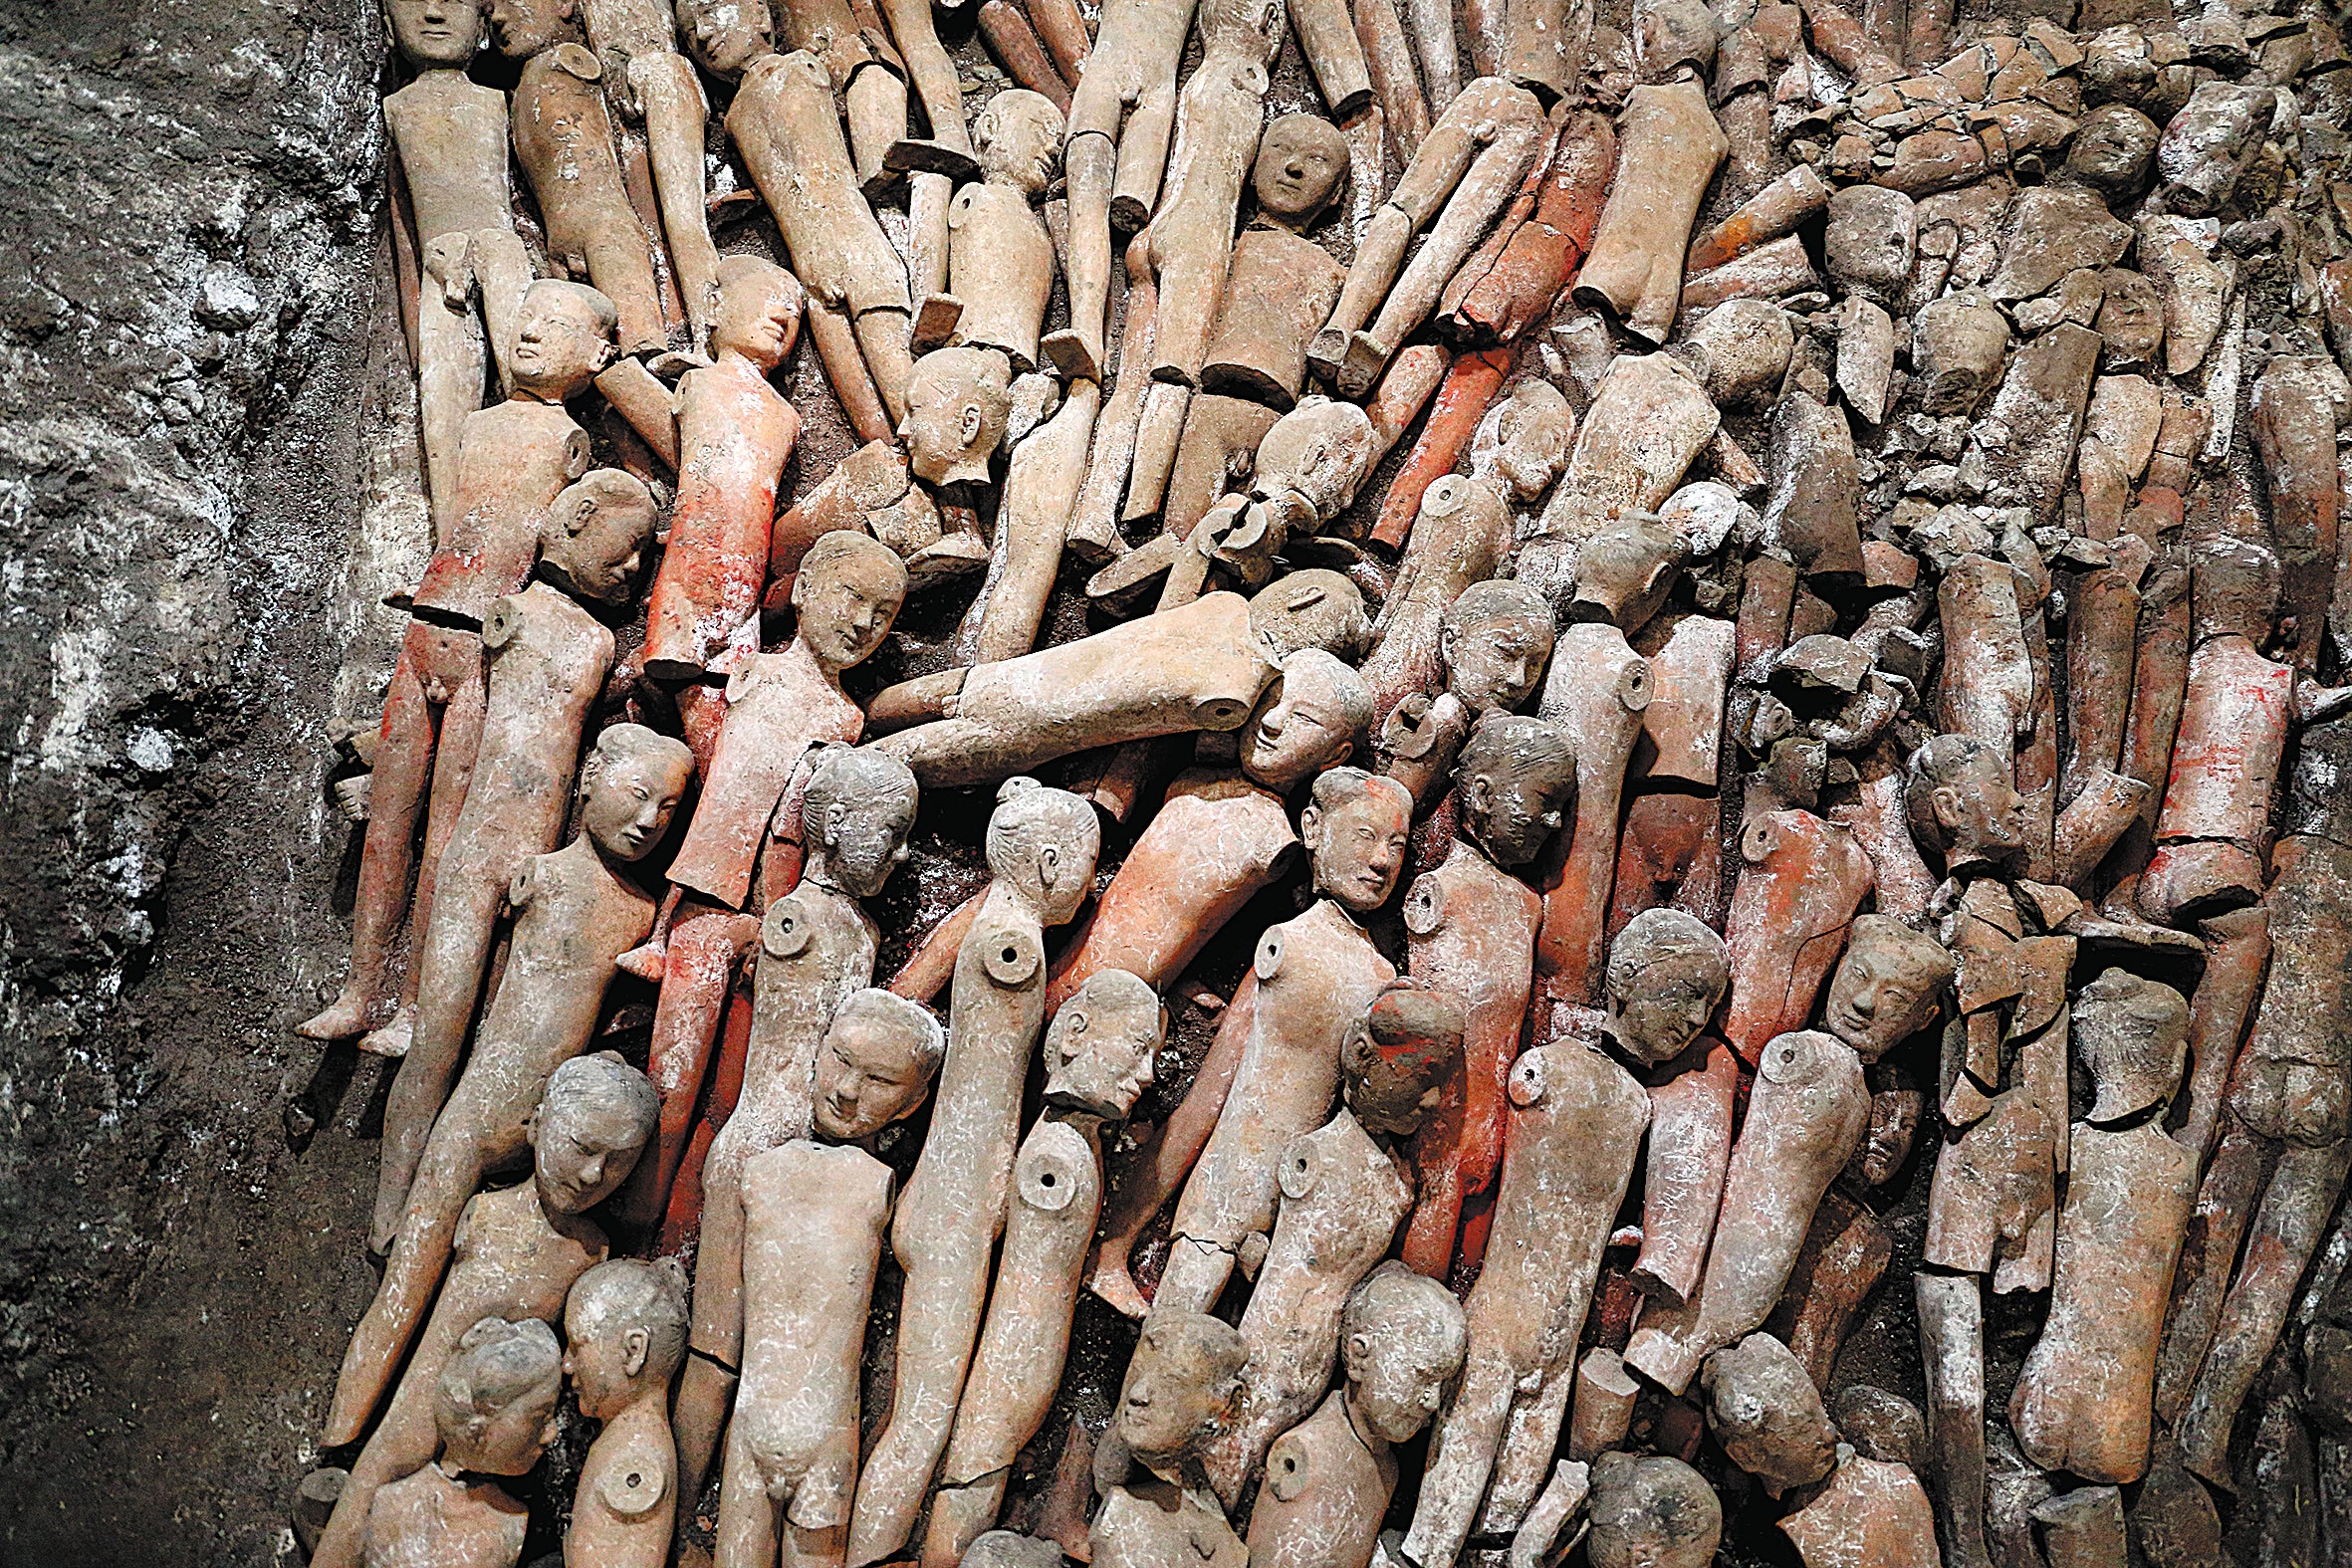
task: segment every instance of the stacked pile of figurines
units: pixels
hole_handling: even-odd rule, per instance
[[[717,1564],[1412,1565],[1707,1563],[1728,1516],[1784,1532],[1809,1568],[2094,1564],[2215,1562],[2232,1513],[2276,1561],[2309,1561],[2317,1503],[2234,1500],[2241,1476],[2347,1474],[2335,1438],[2238,1419],[2282,1335],[2307,1348],[2315,1418],[2352,1431],[2352,1312],[2294,1308],[2352,1162],[2352,537],[2338,530],[2352,313],[2343,168],[2352,66],[2327,15],[2088,0],[2078,26],[1955,19],[1950,0],[1641,0],[1623,17],[1564,0],[986,0],[976,27],[1020,87],[979,104],[918,0],[386,0],[404,82],[387,99],[394,237],[435,546],[373,738],[350,984],[302,1032],[395,1056],[371,1237],[385,1271],[344,1362],[301,1531],[326,1568],[516,1563],[531,1520],[501,1486],[552,1442],[565,1377],[596,1432],[569,1507],[566,1562],[611,1568],[694,1554],[714,1480]],[[923,791],[990,790],[985,890],[923,933],[884,990],[870,901],[905,859]],[[1053,1421],[1083,1290],[1142,1324],[1110,1419]],[[857,448],[782,495],[802,419],[772,383],[805,327]],[[1905,1374],[1925,1403],[1835,1375],[1841,1344],[1901,1252]],[[909,593],[970,601],[925,668],[853,701],[841,678],[882,648]],[[1169,1040],[1168,995],[1215,1029],[1184,1096],[1155,1127],[1125,1127]],[[1303,882],[1303,912],[1264,928],[1228,1001],[1194,965],[1262,892]],[[1330,117],[1273,111],[1269,78],[1292,26]],[[2028,1326],[2025,1360],[1989,1380],[1987,1317]]]

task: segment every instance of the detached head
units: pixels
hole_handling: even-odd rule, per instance
[[[1438,1109],[1446,1086],[1460,1070],[1467,1013],[1460,998],[1451,992],[1400,982],[1391,985],[1351,1026],[1342,1042],[1340,1062],[1344,1103],[1360,1124],[1371,1131],[1406,1137],[1417,1132]]]
[[[2190,1014],[2188,1004],[2176,989],[2111,967],[2078,993],[2072,1011],[2077,1047],[2096,1084],[2096,1098],[2088,1117],[2094,1123],[2106,1124],[2170,1102],[2186,1062]]]
[[[383,0],[383,10],[396,47],[411,67],[418,70],[465,69],[481,47],[484,19],[478,0]]]
[[[1393,779],[1346,767],[1326,771],[1316,779],[1300,821],[1299,839],[1311,857],[1314,890],[1360,916],[1381,907],[1392,892],[1406,852],[1412,809],[1411,792]]]
[[[1059,1008],[1048,1030],[1045,1050],[1047,1103],[1113,1122],[1125,1119],[1154,1076],[1155,1058],[1165,1038],[1167,1011],[1150,985],[1126,970],[1106,969],[1089,976]]]
[[[1648,1064],[1669,1060],[1687,1048],[1712,1017],[1730,984],[1730,955],[1725,940],[1696,918],[1681,911],[1659,908],[1640,912],[1629,921],[1612,944],[1606,970],[1607,1032],[1627,1054]]]
[[[816,1126],[820,1135],[835,1142],[856,1142],[911,1114],[920,1106],[943,1058],[946,1045],[945,1031],[930,1011],[910,1000],[870,987],[852,994],[833,1015],[819,1050],[815,1072]]]
[[[566,1060],[551,1076],[541,1102],[526,1128],[534,1153],[535,1173],[543,1205],[557,1213],[581,1214],[609,1196],[628,1176],[659,1121],[659,1098],[647,1077],[615,1053],[606,1051]]]
[[[1359,587],[1342,573],[1325,568],[1310,568],[1287,573],[1251,597],[1249,607],[1252,629],[1267,660],[1279,668],[1302,649],[1316,648],[1344,662],[1359,658],[1369,638],[1370,624]]]
[[[1823,1014],[1824,1024],[1868,1063],[1934,1021],[1943,993],[1953,982],[1957,970],[1953,956],[1932,937],[1883,914],[1863,914],[1853,920],[1848,945],[1833,978]]]
[[[1540,592],[1528,582],[1489,579],[1470,586],[1441,614],[1440,654],[1447,667],[1449,690],[1474,714],[1513,711],[1523,706],[1533,693],[1550,659],[1555,636],[1551,608]]]
[[[1238,1330],[1208,1314],[1153,1313],[1145,1323],[1124,1380],[1116,1422],[1118,1433],[1137,1461],[1165,1477],[1204,1451],[1230,1424],[1237,1413],[1249,1349]]]
[[[738,353],[767,373],[781,364],[797,342],[806,310],[806,292],[791,272],[765,259],[747,255],[731,255],[720,259],[716,277],[716,295],[711,334],[714,351]]]
[[[625,864],[642,860],[662,841],[676,808],[694,775],[693,755],[684,743],[641,726],[627,723],[612,725],[600,732],[582,772],[580,820],[583,830],[605,856]]]
[[[522,304],[509,363],[516,389],[548,402],[560,403],[580,394],[616,356],[617,313],[609,298],[589,286],[566,281],[543,279],[531,284]]]
[[[1257,709],[1241,732],[1239,752],[1243,774],[1268,788],[1284,794],[1304,780],[1345,761],[1355,748],[1374,711],[1371,692],[1357,671],[1320,648],[1302,648],[1282,662],[1281,672],[1262,694]]]
[[[1530,377],[1519,383],[1498,414],[1493,447],[1488,457],[1496,480],[1507,487],[1513,499],[1524,505],[1537,501],[1563,472],[1577,421],[1563,394],[1546,379]]]
[[[1345,1305],[1342,1322],[1342,1363],[1355,1416],[1368,1430],[1388,1444],[1407,1443],[1438,1412],[1447,1386],[1460,1374],[1467,1354],[1467,1319],[1461,1304],[1446,1286],[1391,1258],[1355,1287]]]
[[[1258,448],[1250,492],[1261,501],[1293,494],[1301,498],[1317,519],[1327,521],[1345,510],[1372,469],[1378,442],[1368,415],[1356,403],[1335,401],[1317,394],[1303,397],[1265,434]]]
[[[995,94],[972,120],[969,134],[986,180],[1019,189],[1032,203],[1045,196],[1062,145],[1064,129],[1063,114],[1051,100],[1038,93],[1022,89],[1013,89]]]
[[[1049,787],[1028,777],[1015,777],[999,787],[998,803],[986,830],[986,856],[993,876],[1019,890],[1048,927],[1061,925],[1072,919],[1090,891],[1101,829],[1091,806],[1070,791]]]
[[[882,645],[904,601],[909,578],[904,564],[891,549],[869,536],[852,530],[835,530],[821,535],[803,559],[790,598],[797,614],[796,635],[821,666],[835,674],[862,662]]]
[[[1576,761],[1572,738],[1563,729],[1541,720],[1505,713],[1491,713],[1479,719],[1464,744],[1454,772],[1464,828],[1499,866],[1517,866],[1533,860],[1560,823],[1576,791]]]
[[[755,60],[773,52],[774,26],[768,0],[676,0],[677,20],[688,52],[699,65],[721,79],[735,80]]]
[[[558,43],[578,40],[580,33],[573,0],[490,0],[489,19],[500,53],[511,59],[529,59]]]
[[[820,754],[804,793],[803,834],[809,857],[805,872],[861,899],[876,896],[908,854],[908,841],[919,804],[918,783],[904,761],[869,748],[827,747]]]
[[[1319,116],[1302,112],[1280,115],[1265,129],[1251,179],[1261,215],[1293,231],[1305,228],[1332,198],[1349,170],[1348,145],[1337,127]]]
[[[1915,840],[1942,855],[1950,871],[2017,859],[2023,847],[2022,800],[2012,784],[2009,758],[1990,745],[1969,735],[1947,734],[1930,738],[1909,759],[1905,797],[1906,814]]]
[[[563,1379],[563,1355],[552,1328],[536,1319],[513,1322],[486,1316],[467,1329],[435,1385],[434,1420],[447,1467],[512,1477],[529,1471],[556,1437],[555,1416]]]
[[[907,410],[897,433],[906,447],[911,471],[928,485],[989,482],[989,459],[1003,438],[1011,410],[1011,363],[1006,354],[993,348],[951,347],[932,350],[916,361],[906,392]]]
[[[674,1257],[653,1262],[613,1258],[588,1269],[573,1285],[566,1303],[564,1371],[572,1380],[582,1415],[606,1420],[639,1398],[665,1390],[684,1358],[689,1320],[689,1293],[685,1270]]]
[[[631,595],[644,545],[653,537],[658,512],[650,491],[637,478],[619,469],[595,469],[565,489],[551,506],[541,534],[541,568],[555,584],[577,597],[602,604],[624,604]]]

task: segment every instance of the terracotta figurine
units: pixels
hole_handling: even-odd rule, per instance
[[[1239,1332],[1212,1316],[1164,1311],[1147,1321],[1125,1375],[1112,1430],[1095,1455],[1096,1488],[1103,1500],[1087,1535],[1091,1561],[1103,1568],[1162,1568],[1170,1562],[1199,1563],[1205,1568],[1243,1568],[1251,1556],[1202,1480],[1199,1456],[1232,1420],[1238,1405],[1249,1349]]]
[[[685,1355],[688,1319],[686,1276],[674,1259],[653,1265],[634,1259],[614,1259],[588,1270],[573,1286],[567,1303],[565,1368],[573,1383],[582,1415],[602,1423],[581,1471],[564,1553],[582,1568],[660,1568],[667,1560],[678,1497],[676,1454],[666,1404],[672,1379]]]
[[[522,1558],[528,1522],[527,1510],[493,1480],[464,1477],[518,1476],[529,1471],[556,1437],[556,1409],[562,1386],[562,1357],[552,1331],[543,1322],[485,1318],[474,1324],[437,1380],[432,1416],[441,1447],[438,1458],[376,1492],[366,1524],[364,1558],[368,1568],[513,1568]]]

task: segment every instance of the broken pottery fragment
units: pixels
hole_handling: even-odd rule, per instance
[[[1721,1505],[1712,1487],[1691,1466],[1671,1456],[1610,1454],[1596,1458],[1591,1467],[1590,1531],[1585,1552],[1593,1568],[1701,1568],[1714,1561],[1722,1527]]]
[[[1909,1465],[1866,1458],[1843,1447],[1829,1485],[1777,1524],[1796,1548],[1806,1568],[1936,1568],[1940,1560],[1935,1549],[1934,1517],[1926,1494]]]
[[[1837,1462],[1838,1438],[1810,1376],[1788,1348],[1767,1334],[1754,1333],[1709,1355],[1700,1375],[1710,1430],[1735,1463],[1759,1478],[1770,1496],[1822,1479]]]

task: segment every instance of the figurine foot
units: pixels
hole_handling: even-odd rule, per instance
[[[1358,398],[1370,390],[1387,364],[1390,352],[1367,333],[1359,332],[1348,342],[1344,358],[1337,370],[1336,383],[1342,394],[1350,398]]]
[[[377,1005],[375,1001],[348,986],[327,1008],[295,1026],[294,1032],[300,1037],[318,1041],[335,1041],[366,1033]]]
[[[1307,364],[1316,377],[1327,382],[1335,382],[1348,349],[1348,336],[1335,329],[1327,328],[1317,332],[1311,340],[1306,353]]]
[[[392,1059],[404,1057],[408,1052],[413,1038],[414,1007],[400,1008],[385,1024],[361,1037],[358,1048],[369,1054]]]
[[[1063,381],[1101,380],[1100,353],[1081,338],[1073,329],[1061,329],[1048,335],[1041,342],[1040,352]]]
[[[620,970],[643,980],[659,985],[666,973],[666,942],[658,938],[623,954],[614,962]]]
[[[905,561],[909,575],[919,581],[931,581],[963,576],[982,569],[987,565],[989,557],[988,546],[974,534],[955,533],[943,536],[939,541],[916,552]]]
[[[893,142],[883,153],[883,167],[886,172],[896,174],[914,171],[932,172],[948,176],[959,186],[980,179],[982,170],[976,158],[938,141],[908,138]]]
[[[1097,1264],[1086,1280],[1086,1288],[1121,1314],[1139,1321],[1148,1315],[1149,1303],[1143,1296],[1124,1263],[1115,1264],[1105,1262]]]
[[[910,332],[909,350],[917,356],[949,344],[963,313],[963,304],[953,294],[935,294],[927,297],[921,302]]]

